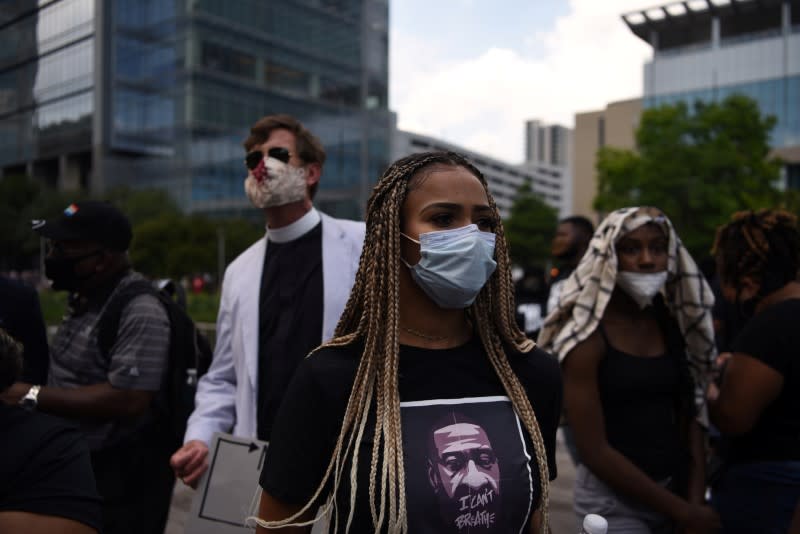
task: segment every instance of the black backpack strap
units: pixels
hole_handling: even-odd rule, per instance
[[[104,358],[109,358],[111,349],[117,338],[122,312],[126,305],[134,298],[140,295],[149,294],[160,300],[158,292],[147,280],[138,280],[127,284],[119,290],[114,292],[104,307],[98,322],[98,345],[101,353]]]

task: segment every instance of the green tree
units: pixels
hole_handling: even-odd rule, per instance
[[[800,191],[798,190],[790,189],[783,192],[778,207],[796,215],[800,219]]]
[[[180,214],[168,214],[157,218],[152,218],[134,227],[134,237],[130,252],[132,261],[137,270],[151,277],[168,277],[177,279],[185,275],[203,272],[216,274],[218,267],[218,245],[219,231],[223,234],[225,246],[225,261],[226,265],[264,234],[264,228],[240,219],[213,219],[200,215],[184,216]]]
[[[263,226],[241,219],[214,219],[198,215],[184,215],[166,191],[153,189],[134,189],[126,187],[118,187],[99,197],[112,202],[131,219],[134,236],[130,252],[135,268],[149,276],[178,278],[184,275],[200,272],[216,273],[218,268],[218,234],[223,234],[225,245],[225,265],[264,234]],[[31,230],[31,220],[51,218],[59,214],[69,203],[86,198],[86,192],[59,192],[23,175],[9,175],[0,180],[0,269],[28,269],[36,266],[40,247],[39,237]]]
[[[49,217],[63,209],[68,204],[67,195],[45,187],[24,175],[9,175],[0,179],[0,270],[13,269],[28,269],[36,266],[36,258],[39,252],[39,237],[31,230],[31,220]]]
[[[222,232],[225,242],[225,263],[227,264],[234,260],[238,255],[259,239],[264,236],[265,230],[263,223],[258,224],[251,221],[239,218],[231,219],[215,220],[216,227]]]
[[[24,249],[28,248],[31,235],[30,220],[24,221],[28,208],[38,196],[39,192],[37,185],[23,176],[14,175],[5,177],[0,182],[0,196],[3,200],[0,204],[0,269],[19,268]]]
[[[533,193],[529,185],[525,184],[520,189],[512,206],[510,216],[504,223],[505,232],[509,245],[509,251],[512,262],[524,268],[535,266],[543,267],[550,254],[550,244],[558,222],[558,213],[556,209],[546,204],[540,197]]]
[[[166,216],[179,216],[181,212],[178,206],[166,190],[156,189],[132,189],[126,186],[120,186],[112,189],[103,198],[111,202],[127,215],[134,227],[141,223]]]
[[[770,133],[776,122],[773,116],[762,116],[756,102],[745,96],[733,95],[718,103],[696,103],[691,111],[684,102],[645,110],[636,134],[636,152],[605,147],[597,153],[598,193],[594,203],[595,209],[604,212],[631,205],[652,205],[660,208],[669,216],[687,248],[697,257],[707,254],[717,227],[728,220],[733,212],[744,209],[755,209],[774,205],[780,199],[775,184],[779,176],[780,162],[768,158]]]

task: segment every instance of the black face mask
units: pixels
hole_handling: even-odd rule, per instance
[[[101,252],[102,251],[98,250],[81,256],[71,257],[54,256],[45,258],[45,276],[52,281],[52,289],[59,291],[74,291],[78,289],[81,283],[91,277],[91,274],[79,276],[75,271],[75,266],[80,262]]]

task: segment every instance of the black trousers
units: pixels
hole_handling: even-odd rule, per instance
[[[92,452],[92,463],[99,493],[103,499],[103,534],[163,534],[170,505],[174,482],[174,475],[169,465],[170,448],[152,432],[141,432],[127,440],[107,449]]]

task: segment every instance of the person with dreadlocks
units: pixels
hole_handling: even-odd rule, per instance
[[[506,240],[495,203],[480,172],[458,153],[432,152],[412,155],[392,163],[374,189],[366,212],[366,237],[355,284],[333,339],[316,350],[301,363],[280,409],[260,479],[259,532],[307,532],[319,507],[328,515],[331,532],[445,533],[450,532],[544,532],[548,523],[548,482],[555,477],[555,435],[561,408],[561,384],[558,363],[522,334],[514,321],[513,292]]]
[[[734,341],[732,354],[722,354],[719,359],[725,361],[721,389],[710,387],[709,410],[712,421],[729,440],[721,473],[712,489],[712,504],[720,514],[725,532],[787,532],[796,506],[800,505],[800,327],[800,283],[797,278],[800,265],[800,234],[795,216],[778,210],[736,212],[730,222],[719,229],[714,247],[724,298],[740,307],[750,318]]]
[[[711,532],[720,522],[711,508],[704,505],[704,451],[701,427],[694,418],[702,413],[703,392],[715,353],[711,310],[714,296],[700,271],[681,243],[668,218],[660,210],[650,207],[632,207],[613,211],[598,227],[582,260],[565,283],[555,309],[548,315],[538,340],[541,347],[559,356],[564,378],[565,413],[573,432],[581,459],[576,475],[574,506],[578,518],[590,513],[604,516],[610,533],[670,533],[676,526],[690,532]]]

